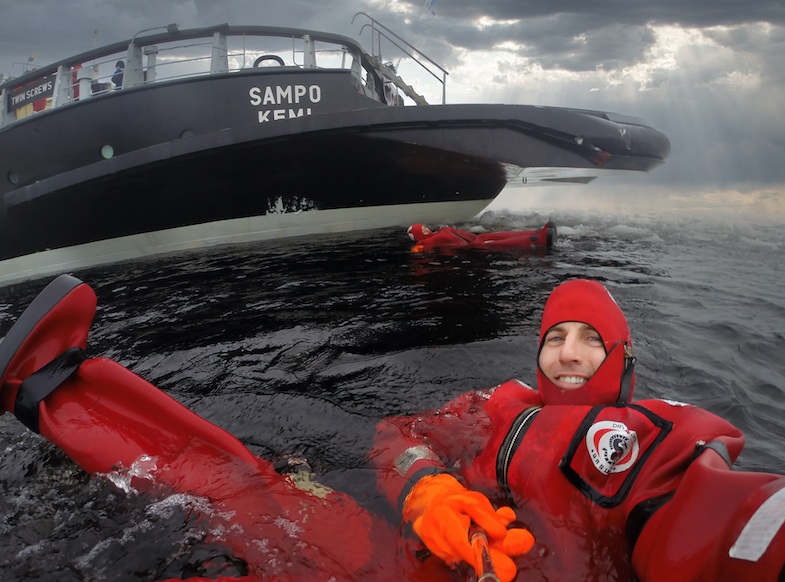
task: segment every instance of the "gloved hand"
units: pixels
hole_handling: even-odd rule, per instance
[[[403,516],[406,521],[412,522],[414,530],[430,551],[451,566],[463,561],[471,565],[476,570],[480,568],[469,541],[469,528],[473,522],[485,531],[488,539],[490,552],[496,574],[502,582],[509,582],[515,578],[518,569],[511,558],[528,552],[534,544],[534,538],[528,530],[521,528],[506,529],[508,525],[515,520],[515,511],[505,506],[496,511],[486,496],[478,492],[468,490],[449,474],[439,474],[425,477],[416,484],[405,500]]]

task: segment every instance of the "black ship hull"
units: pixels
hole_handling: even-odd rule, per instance
[[[547,180],[588,181],[607,171],[649,171],[663,162],[670,148],[666,137],[635,119],[599,112],[517,105],[458,105],[390,106],[357,91],[357,77],[349,70],[251,67],[242,70],[131,86],[70,102],[15,121],[0,129],[0,283],[95,264],[212,245],[320,233],[398,226],[419,222],[453,222],[469,219],[488,205],[509,181],[533,181],[547,167]]]

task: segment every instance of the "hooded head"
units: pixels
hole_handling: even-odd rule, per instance
[[[427,226],[420,224],[414,224],[407,229],[407,233],[411,240],[415,242],[419,242],[424,239],[428,237],[433,233]]]
[[[538,388],[544,404],[607,404],[617,402],[626,402],[631,399],[634,382],[634,362],[630,332],[625,316],[605,287],[598,282],[581,279],[564,282],[554,289],[545,304],[540,331],[537,372]],[[594,328],[601,337],[607,357],[583,386],[573,390],[566,390],[559,387],[546,376],[539,365],[539,357],[543,347],[545,336],[551,328],[558,324],[571,321],[585,323]]]

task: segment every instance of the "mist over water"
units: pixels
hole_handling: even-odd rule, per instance
[[[560,231],[556,247],[548,254],[470,252],[447,255],[412,254],[402,228],[218,248],[74,272],[97,291],[99,305],[88,354],[112,357],[239,438],[254,452],[272,460],[294,453],[307,456],[322,483],[351,492],[370,508],[386,513],[364,462],[376,422],[386,415],[427,410],[468,389],[492,386],[512,377],[534,382],[534,360],[542,305],[554,285],[573,277],[597,278],[606,284],[629,318],[638,360],[636,398],[660,397],[698,404],[734,422],[748,436],[740,467],[785,472],[785,322],[785,222],[777,212],[760,212],[762,198],[752,206],[705,200],[697,207],[667,210],[614,205],[611,195],[607,206],[569,204],[571,194],[554,195],[543,189],[543,212],[520,207],[507,195],[466,228],[497,230],[535,228],[552,218]],[[125,493],[108,479],[87,477],[57,450],[7,414],[0,418],[0,559],[0,579],[10,581],[55,579],[132,580],[142,572],[178,576],[212,549],[200,545],[193,498],[150,499]],[[4,336],[21,311],[48,282],[48,278],[0,288],[0,337]]]

